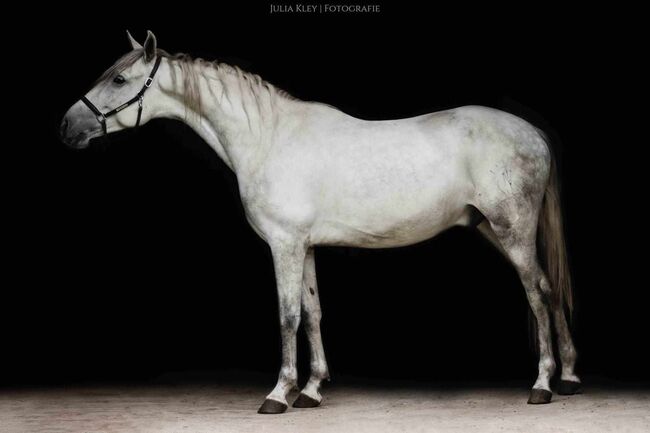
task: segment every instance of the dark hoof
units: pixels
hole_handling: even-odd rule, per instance
[[[560,380],[558,386],[557,393],[560,395],[571,395],[578,394],[582,392],[581,388],[581,384],[580,382]]]
[[[258,413],[261,414],[280,414],[285,412],[287,408],[287,405],[283,403],[270,399],[266,399],[262,406],[259,408]]]
[[[302,393],[300,393],[296,400],[294,402],[292,406],[295,408],[311,408],[316,407],[320,405],[320,402]]]
[[[530,396],[528,400],[528,404],[545,404],[550,403],[552,395],[550,391],[542,389],[533,388],[531,391]]]

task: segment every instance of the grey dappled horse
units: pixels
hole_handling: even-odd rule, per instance
[[[271,248],[277,284],[282,342],[282,363],[277,384],[260,408],[259,413],[281,413],[287,409],[287,393],[297,386],[296,333],[302,317],[311,350],[311,376],[293,406],[314,407],[321,403],[320,385],[329,375],[320,333],[321,314],[314,262],[314,247],[321,244],[382,249],[413,244],[427,239],[454,225],[473,225],[506,256],[518,272],[536,321],[539,350],[539,372],[528,403],[549,403],[551,396],[549,382],[555,371],[550,324],[554,321],[562,369],[558,392],[568,394],[579,391],[580,381],[574,372],[576,356],[563,307],[571,308],[571,293],[554,162],[544,134],[521,118],[495,109],[477,106],[468,106],[401,120],[367,121],[354,118],[326,104],[297,100],[258,77],[238,68],[181,55],[173,56],[157,48],[155,35],[149,32],[143,47],[128,35],[133,48],[102,76],[92,90],[67,111],[61,127],[61,137],[70,147],[85,148],[91,138],[144,123],[153,118],[180,119],[194,129],[235,173],[248,222]]]

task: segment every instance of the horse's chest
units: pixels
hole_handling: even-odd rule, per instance
[[[265,239],[270,237],[277,232],[292,232],[305,231],[314,215],[313,197],[305,192],[304,183],[299,181],[288,181],[279,176],[274,178],[258,175],[247,178],[244,182],[240,182],[240,194],[247,219],[256,232]]]

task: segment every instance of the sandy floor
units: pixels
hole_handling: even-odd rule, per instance
[[[256,411],[267,390],[268,383],[220,381],[196,382],[167,381],[162,383],[139,385],[92,385],[23,389],[0,389],[0,432],[221,432],[356,432],[512,432],[650,432],[650,390],[618,389],[603,385],[588,387],[583,395],[569,396],[554,395],[551,405],[526,406],[527,390],[521,386],[445,386],[423,387],[400,383],[358,383],[330,384],[324,391],[326,399],[322,407],[314,409],[290,409],[283,415],[258,415]]]

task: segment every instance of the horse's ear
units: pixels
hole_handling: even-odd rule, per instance
[[[144,44],[145,62],[149,62],[155,58],[156,54],[157,43],[155,35],[151,31],[147,30],[147,37]]]
[[[132,36],[128,30],[126,32],[130,43],[133,50],[140,49],[142,49],[143,48],[141,44],[136,41]]]

